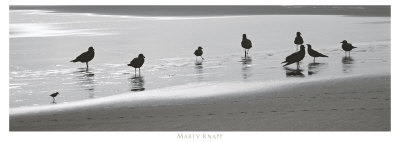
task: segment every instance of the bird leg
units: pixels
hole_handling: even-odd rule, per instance
[[[135,69],[135,77],[136,75],[136,67]]]
[[[247,57],[247,53],[245,48],[245,59]]]
[[[314,58],[314,64],[315,62],[315,56]]]
[[[88,62],[86,62],[87,70],[88,68]]]
[[[247,50],[247,54],[248,54],[249,50],[248,48]]]
[[[140,67],[139,69],[139,77],[140,75]]]
[[[201,56],[199,56],[202,58],[203,61],[205,59]]]

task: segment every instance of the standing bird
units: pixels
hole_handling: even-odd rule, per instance
[[[350,51],[355,48],[358,48],[356,47],[355,47],[351,44],[349,43],[345,40],[341,41],[343,42],[339,42],[342,43],[342,48],[345,52],[345,57],[346,55],[347,50],[349,53],[349,57],[350,55]]]
[[[301,38],[301,33],[299,32],[297,32],[296,35],[294,42],[296,45],[296,52],[298,50],[298,46],[303,44],[304,42],[302,36]]]
[[[82,62],[82,63],[86,62],[87,70],[88,68],[88,62],[92,60],[94,58],[95,54],[93,47],[89,47],[88,50],[77,57],[75,57],[77,58],[71,61],[72,62]]]
[[[294,53],[286,57],[286,60],[283,62],[281,63],[287,63],[284,65],[283,66],[291,65],[290,64],[297,62],[297,69],[299,69],[299,62],[304,58],[305,54],[305,46],[303,45],[300,46],[300,51]]]
[[[135,68],[135,76],[136,74],[136,68],[139,68],[139,77],[140,75],[140,67],[144,64],[144,60],[145,56],[143,54],[139,54],[138,57],[135,58],[130,62],[131,63],[126,65],[131,66]]]
[[[314,57],[314,64],[315,62],[315,58],[318,57],[329,57],[316,51],[312,49],[310,44],[307,44],[308,48],[308,50],[307,51],[310,56]]]
[[[243,34],[242,41],[241,40],[241,45],[244,49],[245,47],[245,57],[247,57],[247,55],[249,51],[249,50],[252,46],[252,42],[248,39],[247,40],[246,34]],[[246,50],[247,48],[247,52]]]
[[[196,55],[196,62],[197,60],[198,55],[199,56],[204,60],[203,56],[202,58],[203,51],[201,50],[203,49],[200,45],[196,51],[195,49],[194,55]]]
[[[53,103],[55,103],[55,98],[59,93],[60,92],[56,92],[48,96],[51,96],[53,99]]]

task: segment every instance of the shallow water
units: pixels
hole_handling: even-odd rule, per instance
[[[61,93],[56,99],[57,104],[80,100],[108,96],[132,91],[134,96],[136,92],[187,84],[211,82],[244,82],[297,79],[376,73],[390,73],[390,17],[373,17],[297,15],[234,16],[179,18],[181,17],[142,17],[71,13],[51,13],[44,11],[10,10],[10,107],[15,107],[50,104],[53,100],[48,95],[57,91]],[[329,58],[317,58],[315,64],[308,54],[300,64],[300,70],[296,70],[296,65],[290,65],[285,68],[280,64],[286,56],[296,51],[293,41],[297,31],[301,31],[305,42],[313,45],[314,49],[329,56]],[[89,63],[89,70],[85,69],[85,64],[68,62],[86,50],[89,46],[93,46],[96,53],[94,60]],[[125,65],[142,52],[146,57],[140,76],[134,74],[134,69]],[[244,58],[244,50],[240,47],[241,36],[245,32],[253,43],[254,48],[250,50],[249,57]],[[345,39],[359,48],[351,52],[351,57],[345,57],[339,42]],[[199,46],[203,47],[205,60],[194,57],[193,52]]]

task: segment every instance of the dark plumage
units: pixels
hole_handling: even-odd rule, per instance
[[[56,92],[48,96],[51,96],[53,99],[53,103],[55,103],[55,98],[59,93],[60,92]]]
[[[296,33],[296,37],[294,41],[294,42],[296,45],[300,45],[304,43],[302,36],[301,38],[301,33],[299,32]]]
[[[307,51],[310,56],[314,57],[314,61],[315,63],[315,58],[318,57],[329,57],[316,51],[312,49],[310,44],[307,44],[308,48],[308,50]]]
[[[299,47],[301,48],[300,51],[294,53],[286,57],[286,60],[283,62],[281,63],[287,63],[284,65],[283,66],[291,65],[290,64],[297,62],[297,68],[299,68],[299,62],[304,58],[305,54],[305,47],[306,46],[302,45]]]
[[[345,52],[345,56],[347,51],[349,52],[349,57],[350,55],[350,51],[353,49],[358,47],[355,47],[351,44],[349,43],[345,40],[344,40],[340,43],[342,43],[342,48]]]
[[[58,92],[56,92],[50,95],[50,96],[54,98],[55,97],[60,93]]]
[[[126,65],[131,66],[135,68],[135,75],[136,73],[136,68],[139,68],[139,76],[140,74],[140,67],[144,64],[144,60],[145,56],[143,54],[139,54],[138,57],[134,58],[129,64]]]
[[[195,49],[194,55],[196,55],[196,59],[197,61],[197,56],[199,56],[204,60],[203,56],[202,58],[203,51],[201,50],[203,49],[200,45],[196,51]]]
[[[298,45],[302,45],[304,42],[302,36],[301,38],[301,33],[299,32],[297,32],[296,35],[294,42],[296,45],[296,51],[298,46]]]
[[[94,58],[95,54],[93,47],[89,47],[88,50],[77,57],[76,58],[76,59],[70,61],[73,62],[79,62],[86,63],[87,69],[88,67],[88,62],[92,60]]]
[[[252,42],[248,39],[247,38],[246,34],[243,34],[241,44],[242,47],[245,48],[245,57],[246,57],[250,48],[252,48]]]

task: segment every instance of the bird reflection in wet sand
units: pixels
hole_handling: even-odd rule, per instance
[[[309,63],[308,66],[308,75],[313,75],[318,73],[326,64],[327,63]]]
[[[242,57],[241,61],[239,62],[242,62],[242,73],[243,79],[246,79],[250,77],[251,73],[248,73],[252,70],[251,69],[252,58],[249,56],[245,57]]]
[[[342,58],[342,63],[345,64],[353,64],[354,60],[352,57],[346,56]]]
[[[91,71],[90,71],[85,68],[78,68],[78,70],[74,72],[73,72],[76,78],[77,76],[78,82],[77,80],[77,85],[84,88],[84,90],[88,91],[89,98],[94,98],[95,85],[94,76],[95,74]]]
[[[144,77],[142,76],[135,76],[137,75],[134,76],[130,78],[129,78],[131,85],[131,91],[143,91],[145,90],[144,85],[145,84]]]
[[[344,56],[342,59],[343,72],[346,73],[348,73],[352,71],[354,60],[352,57],[348,56]]]
[[[292,69],[288,67],[284,67],[286,71],[286,77],[304,77],[304,74],[301,72],[305,71],[301,69]]]
[[[195,68],[198,81],[203,81],[203,60],[201,61],[196,61],[195,64]]]

